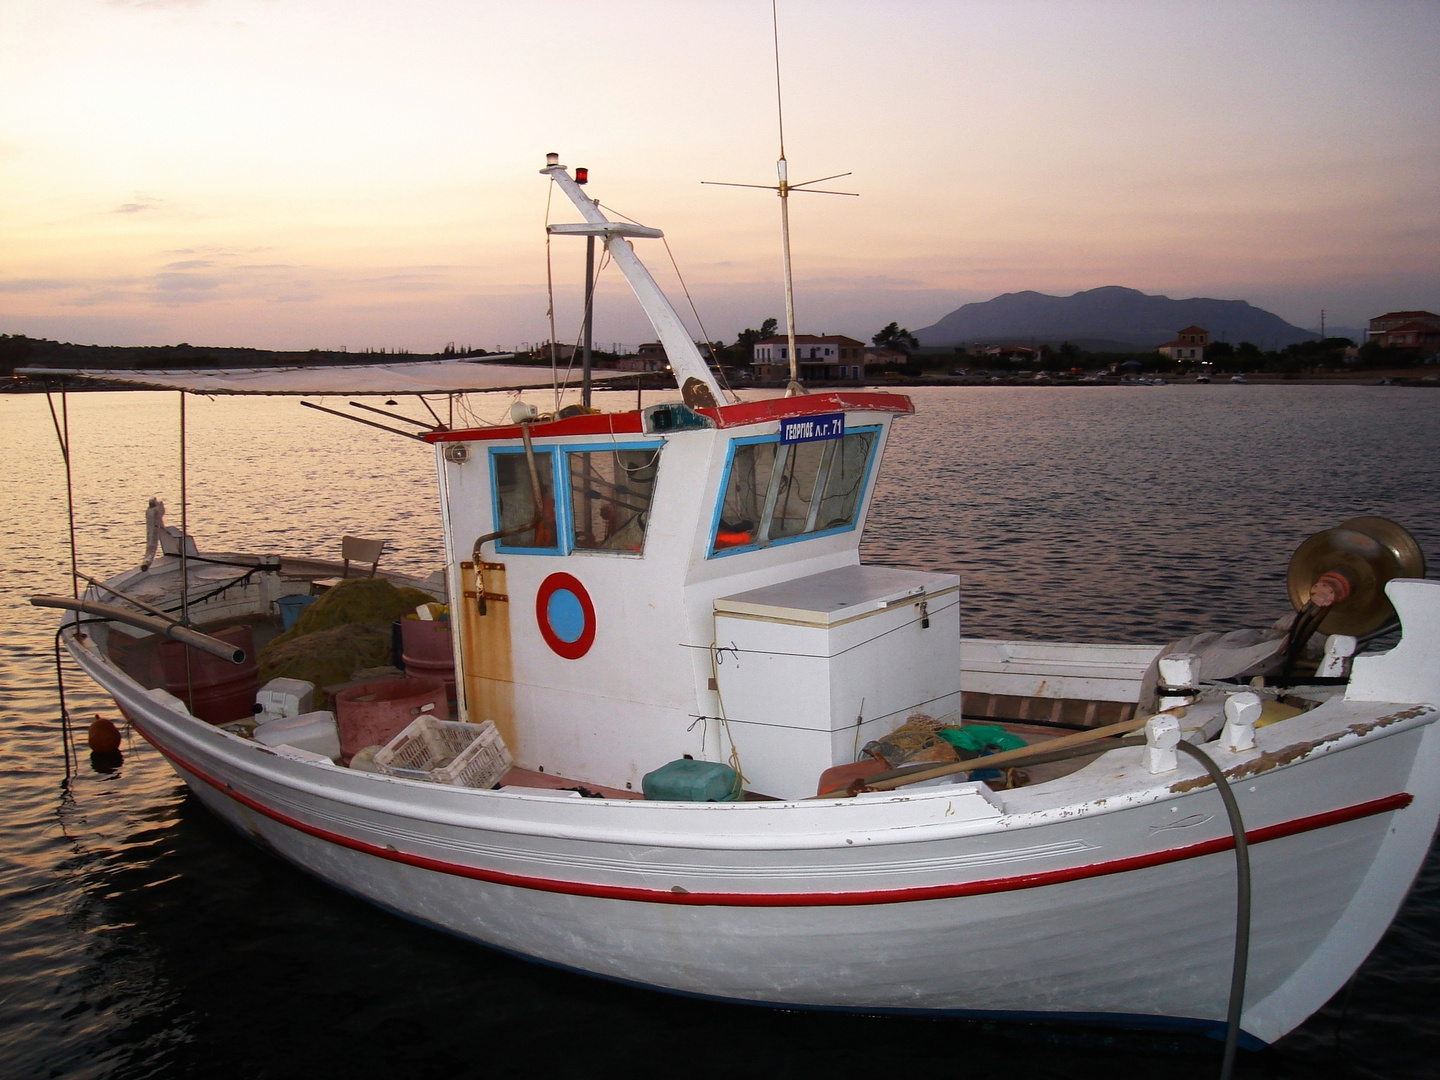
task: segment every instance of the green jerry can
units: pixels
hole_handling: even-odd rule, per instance
[[[736,771],[723,764],[684,758],[672,761],[642,777],[642,792],[646,800],[671,801],[713,802],[740,801],[744,795]]]

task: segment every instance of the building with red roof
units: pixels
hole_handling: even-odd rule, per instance
[[[1428,353],[1440,350],[1440,316],[1427,311],[1396,311],[1369,320],[1368,340],[1385,347],[1414,348]]]
[[[1172,360],[1195,361],[1203,361],[1205,348],[1210,342],[1211,336],[1208,331],[1201,327],[1192,325],[1177,332],[1176,339],[1159,346],[1156,351]]]

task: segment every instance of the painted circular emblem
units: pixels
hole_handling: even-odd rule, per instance
[[[536,597],[536,618],[542,637],[556,654],[567,659],[578,659],[587,653],[595,640],[596,618],[592,601],[584,587],[575,577],[567,573],[557,572],[548,576],[542,583]]]

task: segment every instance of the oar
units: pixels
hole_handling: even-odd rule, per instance
[[[897,774],[883,774],[865,780],[864,790],[887,790],[956,773],[985,769],[1014,767],[1028,762],[1035,757],[1129,733],[1144,727],[1151,717],[1143,716],[1101,727],[1079,732],[1033,745],[982,757],[938,765],[932,768],[916,768]],[[832,798],[852,795],[848,788],[837,788],[812,798]]]

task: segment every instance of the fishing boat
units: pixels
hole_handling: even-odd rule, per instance
[[[33,602],[65,609],[62,643],[211,812],[259,845],[346,892],[472,942],[577,972],[657,990],[760,1005],[1220,1031],[1244,1046],[1271,1042],[1301,1023],[1347,981],[1394,918],[1432,842],[1440,812],[1440,588],[1405,530],[1379,518],[1356,518],[1307,541],[1289,563],[1293,611],[1275,627],[1143,646],[964,639],[964,587],[958,575],[863,564],[859,552],[891,428],[914,411],[905,395],[854,388],[741,399],[721,385],[630,243],[659,231],[611,220],[553,157],[542,172],[570,198],[581,220],[551,231],[598,238],[633,287],[675,370],[673,399],[620,412],[571,407],[542,415],[517,401],[506,424],[424,424],[437,467],[446,565],[428,579],[373,573],[449,606],[457,721],[492,733],[509,760],[497,782],[466,786],[403,770],[376,771],[203,718],[150,657],[181,649],[183,671],[247,660],[223,628],[270,626],[276,601],[355,568],[290,551],[212,552],[155,518],[162,551],[131,571]],[[29,372],[201,393],[448,393],[535,378],[476,365],[430,373],[399,364],[389,371]],[[679,773],[722,780],[694,794],[656,784]],[[964,752],[944,734],[970,729],[998,741]]]

